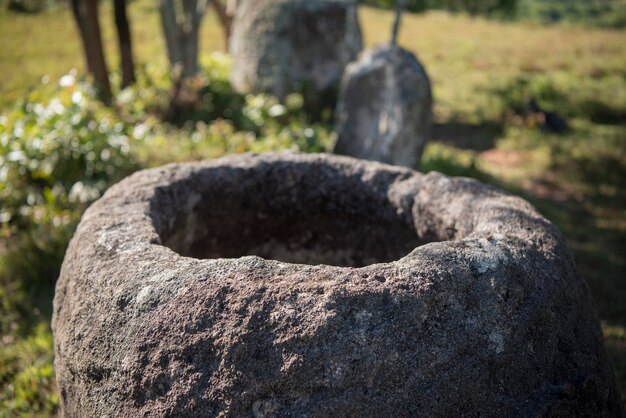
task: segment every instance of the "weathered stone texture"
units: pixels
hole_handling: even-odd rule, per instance
[[[340,154],[414,168],[418,165],[423,150],[431,130],[431,109],[432,103],[430,82],[425,70],[413,54],[395,45],[388,44],[376,48],[365,50],[356,61],[347,66],[342,81],[337,111],[338,137],[334,152]]]
[[[234,61],[231,76],[231,81],[235,89],[241,92],[264,92],[273,94],[281,98],[292,92],[304,91],[311,99],[324,94],[326,90],[339,84],[345,65],[356,57],[362,46],[361,35],[357,13],[357,2],[350,0],[241,0],[237,6],[229,49]]]
[[[619,396],[589,293],[558,231],[525,201],[475,181],[433,173],[425,175],[409,170],[337,156],[281,154],[235,156],[201,163],[175,164],[134,174],[112,188],[86,212],[69,246],[55,294],[53,323],[56,371],[65,416],[288,417],[439,417],[622,416]]]

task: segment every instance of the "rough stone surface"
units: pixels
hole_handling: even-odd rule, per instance
[[[429,137],[431,128],[431,107],[432,103],[430,82],[425,70],[413,54],[395,45],[388,44],[376,48],[365,50],[356,61],[347,66],[343,77],[337,110],[338,138],[334,152],[340,154],[414,168],[418,165],[425,144]]]
[[[345,65],[356,57],[362,46],[361,34],[357,14],[357,2],[352,0],[241,0],[237,6],[229,49],[234,61],[231,76],[231,81],[235,89],[241,92],[262,92],[271,93],[281,98],[292,92],[303,91],[311,98],[324,95],[326,91],[339,84]]]
[[[56,371],[65,416],[287,417],[442,417],[621,416],[622,409],[588,289],[558,231],[525,201],[475,181],[433,173],[424,175],[410,170],[336,156],[281,153],[237,156],[200,163],[174,165],[138,172],[113,187],[86,212],[70,244],[56,289],[53,323]]]

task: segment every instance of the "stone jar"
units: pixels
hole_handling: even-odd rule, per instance
[[[357,13],[357,2],[352,0],[240,0],[234,18],[229,51],[234,60],[231,73],[231,83],[236,90],[243,93],[258,92],[270,93],[282,99],[292,92],[303,92],[307,103],[322,105],[322,101],[332,95],[332,102],[336,101],[336,90],[346,64],[355,58],[363,46]]]
[[[65,416],[290,417],[622,416],[621,404],[588,289],[558,231],[525,201],[473,180],[428,174],[345,157],[281,153],[234,156],[207,162],[169,165],[139,172],[116,185],[86,211],[68,249],[56,289],[53,321],[55,360],[62,412]]]
[[[351,63],[346,67],[342,80],[336,113],[338,138],[334,148],[334,153],[414,168],[418,166],[422,153],[431,133],[432,117],[432,96],[429,78],[423,66],[414,54],[396,45],[388,44],[362,51],[357,61]]]

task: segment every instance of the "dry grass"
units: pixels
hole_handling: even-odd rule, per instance
[[[70,11],[65,8],[48,13],[36,15],[18,14],[0,11],[0,25],[3,35],[0,40],[0,108],[24,95],[26,91],[47,75],[54,81],[74,67],[82,74],[84,67],[81,46]],[[142,0],[130,3],[129,9],[135,56],[138,64],[149,62],[166,62],[165,48],[160,30],[160,23],[155,2]],[[118,54],[112,9],[107,1],[101,8],[101,23],[109,68],[114,70],[118,65]],[[202,27],[201,46],[203,53],[224,49],[223,34],[217,23],[215,14],[210,12]]]

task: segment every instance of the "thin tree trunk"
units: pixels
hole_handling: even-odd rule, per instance
[[[135,77],[134,64],[132,50],[131,34],[126,11],[126,0],[114,0],[114,6],[115,22],[117,30],[121,60],[122,80],[122,88],[126,87],[134,83],[136,79]]]
[[[175,123],[180,123],[185,117],[186,111],[196,105],[197,95],[193,94],[189,95],[189,88],[184,79],[196,76],[198,72],[199,30],[202,19],[211,0],[181,0],[182,7],[177,8],[174,0],[160,0],[159,5],[161,18],[161,22],[169,59],[173,74],[174,87],[169,107],[164,116],[165,120]],[[176,13],[182,11],[182,16]]]
[[[168,57],[171,66],[182,65],[183,58],[182,56],[182,52],[179,47],[180,44],[179,39],[179,29],[176,17],[176,9],[173,0],[160,0],[160,13],[162,28],[165,40]]]
[[[110,103],[112,96],[111,86],[109,80],[107,67],[104,54],[99,22],[98,0],[84,0],[87,20],[85,23],[85,27],[88,34],[89,42],[89,49],[91,49],[93,54],[93,75],[102,100],[106,103]]]
[[[225,50],[228,51],[229,46],[229,42],[231,34],[234,9],[229,5],[228,9],[220,0],[213,0],[212,5],[213,5],[224,32],[225,42]]]
[[[198,28],[192,27],[189,32],[185,34],[185,41],[183,45],[184,51],[183,77],[192,77],[196,75],[199,71],[198,60],[198,49],[199,45],[198,32]]]
[[[94,62],[92,50],[90,47],[89,35],[85,24],[86,20],[86,16],[84,7],[81,7],[81,0],[72,0],[71,5],[74,19],[78,28],[85,59],[87,71],[92,74],[94,73]]]
[[[181,28],[181,39],[183,43],[181,46],[184,51],[185,58],[183,74],[186,78],[196,75],[198,71],[199,35],[199,30],[201,22],[209,2],[208,0],[183,0],[183,10],[185,17],[184,22]]]
[[[162,27],[168,52],[168,57],[173,70],[180,66],[182,71],[179,76],[186,77],[191,77],[196,75],[198,71],[198,63],[199,33],[200,24],[210,0],[182,0],[182,9],[183,15],[177,18],[177,11],[173,0],[160,0],[160,10]]]

